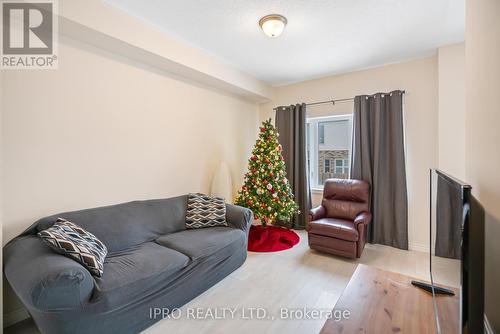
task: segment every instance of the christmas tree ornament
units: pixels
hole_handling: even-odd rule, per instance
[[[259,135],[248,163],[248,171],[245,175],[244,183],[240,190],[236,199],[235,204],[246,207],[252,210],[255,217],[260,218],[261,224],[265,226],[279,221],[285,223],[289,222],[298,211],[298,206],[295,202],[286,174],[284,159],[282,155],[282,147],[277,140],[279,135],[269,119],[262,124]],[[259,199],[258,203],[255,199]]]

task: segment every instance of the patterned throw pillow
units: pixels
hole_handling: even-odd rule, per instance
[[[51,227],[39,232],[38,236],[55,251],[72,259],[80,263],[90,271],[95,276],[101,277],[103,273],[103,266],[104,260],[107,254],[107,247],[98,239],[94,235],[75,224],[59,217]]]
[[[226,219],[226,208],[224,198],[212,197],[202,194],[188,194],[188,200],[186,216],[186,229],[193,229],[218,226],[228,226]]]

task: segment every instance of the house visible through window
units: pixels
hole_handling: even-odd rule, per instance
[[[341,116],[317,117],[307,118],[306,136],[307,140],[307,153],[310,183],[313,188],[322,188],[325,180],[329,178],[349,178],[350,174],[351,145],[352,141],[352,115],[345,115]]]
[[[324,173],[329,173],[330,171],[330,161],[329,159],[325,159],[324,166]]]
[[[349,160],[347,159],[335,159],[335,173],[338,174],[349,174]]]

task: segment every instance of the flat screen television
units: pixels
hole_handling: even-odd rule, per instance
[[[436,333],[484,334],[484,209],[471,193],[472,189],[470,185],[438,169],[431,169],[429,174],[430,190],[430,242],[429,246],[430,270],[430,284],[416,281],[412,282],[415,286],[425,289],[433,296],[433,306],[436,325]],[[451,314],[439,306],[445,298],[457,298],[451,296],[458,295],[459,303],[457,310],[458,314]],[[451,322],[451,316],[459,321]],[[449,326],[456,322],[458,326]]]

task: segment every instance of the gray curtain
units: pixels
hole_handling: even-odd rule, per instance
[[[353,145],[351,177],[369,182],[371,186],[371,207],[373,218],[372,222],[368,225],[368,241],[408,250],[408,210],[404,142],[403,111],[403,92],[398,90],[390,93],[380,93],[370,96],[364,95],[354,97]]]
[[[276,111],[276,117],[275,121],[279,137],[279,141],[283,148],[283,156],[285,160],[287,177],[291,185],[295,198],[296,203],[299,205],[300,214],[296,215],[292,221],[292,228],[299,229],[305,228],[308,214],[311,207],[311,194],[307,174],[306,141],[306,104],[298,104],[285,107],[278,107]]]

